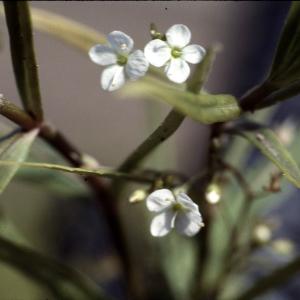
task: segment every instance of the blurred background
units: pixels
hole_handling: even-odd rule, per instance
[[[51,11],[90,26],[105,34],[115,30],[122,30],[133,38],[137,49],[142,49],[149,40],[149,23],[154,22],[160,31],[166,31],[171,25],[181,23],[187,25],[192,33],[192,42],[206,47],[218,41],[222,46],[206,88],[211,92],[229,93],[238,97],[262,79],[270,63],[279,34],[290,3],[286,1],[213,2],[209,1],[177,2],[169,1],[107,2],[32,1],[31,6]],[[35,31],[34,39],[39,70],[41,90],[46,118],[58,127],[84,152],[93,156],[105,166],[118,166],[135,147],[154,130],[170,109],[167,105],[141,100],[121,99],[118,93],[110,93],[101,90],[99,82],[102,69],[90,61],[89,57],[45,34]],[[123,294],[122,284],[117,263],[111,253],[110,238],[94,207],[85,186],[73,176],[47,175],[47,189],[42,185],[43,173],[35,172],[36,181],[28,180],[33,173],[23,170],[1,197],[1,208],[4,220],[10,220],[1,227],[3,234],[14,235],[38,251],[63,259],[71,265],[85,273],[107,289],[111,294],[121,299]],[[201,166],[206,157],[209,128],[187,118],[176,134],[151,156],[151,167],[180,170],[187,175],[193,175]],[[0,283],[1,299],[44,299],[45,291],[4,264],[0,264]],[[0,20],[1,40],[0,65],[1,93],[12,102],[20,104],[12,69],[6,25],[3,16]],[[298,115],[300,106],[295,100],[282,105],[274,120],[281,123],[288,114]],[[139,218],[144,218],[144,208],[129,209],[124,203],[124,220],[132,219],[139,225]],[[37,142],[32,153],[40,160],[59,160],[51,150],[42,154],[38,151],[42,145]],[[137,251],[143,251],[149,237],[148,224],[140,229],[145,238],[136,240]],[[284,292],[290,294],[283,299],[297,299],[297,284],[292,284]],[[288,231],[295,235],[297,219],[295,214],[289,224]],[[292,206],[285,206],[289,219]],[[142,258],[142,263],[151,264],[151,259]],[[12,126],[2,119],[4,126]],[[134,228],[128,236],[135,236]],[[133,228],[131,223],[126,228]]]

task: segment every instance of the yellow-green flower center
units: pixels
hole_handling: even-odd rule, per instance
[[[182,53],[181,49],[175,47],[175,48],[172,49],[171,54],[174,58],[179,58],[182,54]]]
[[[172,207],[172,209],[176,212],[180,211],[184,209],[183,205],[177,202],[178,203],[175,203]]]
[[[117,64],[121,66],[122,66],[126,65],[127,61],[128,60],[126,56],[122,55],[118,55],[117,60]]]

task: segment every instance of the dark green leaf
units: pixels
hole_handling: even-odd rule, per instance
[[[280,101],[286,100],[300,93],[300,2],[296,1],[293,1],[283,29],[269,74],[263,83],[259,85],[242,97],[241,102],[241,106],[244,111],[252,111],[273,105]]]
[[[10,41],[11,54],[16,81],[22,102],[26,111],[37,120],[42,120],[43,116],[39,86],[37,66],[35,58],[32,32],[29,8],[26,1],[4,1],[4,6]]]
[[[217,122],[229,121],[238,117],[241,112],[236,99],[230,95],[226,95],[196,94],[186,91],[179,90],[156,80],[149,78],[130,85],[128,84],[123,90],[127,95],[134,96],[146,96],[161,101],[166,102],[171,105],[177,110],[183,114],[192,118],[195,120],[205,124],[211,124]]]
[[[4,141],[0,145],[0,160],[4,160],[13,161],[20,163],[25,160],[27,155],[34,140],[38,133],[38,129],[35,129],[26,133],[17,133],[12,136]],[[0,194],[4,190],[11,180],[17,171],[20,166],[17,164],[10,165],[0,165]]]
[[[286,100],[291,98],[299,94],[300,92],[300,80],[288,86],[279,89],[267,96],[266,97],[262,102],[258,103],[258,106],[255,108],[263,108],[268,107],[277,103],[278,102]]]
[[[293,1],[288,15],[278,44],[277,49],[268,80],[281,86],[289,85],[296,80],[300,80],[300,2],[296,1]]]
[[[288,180],[299,188],[300,188],[300,170],[297,164],[290,154],[286,149],[280,142],[272,130],[259,124],[248,121],[240,123],[233,128],[232,133],[239,134],[245,138],[253,144],[269,159],[281,170]]]

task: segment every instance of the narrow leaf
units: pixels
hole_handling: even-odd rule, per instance
[[[123,90],[125,95],[136,96],[145,96],[157,100],[165,102],[175,107],[175,109],[183,114],[192,118],[195,120],[205,124],[211,124],[217,122],[223,122],[235,119],[240,115],[240,109],[236,99],[230,95],[215,95],[200,93],[202,94],[194,94],[190,92],[176,89],[169,85],[154,79],[149,78],[139,81],[138,83],[128,84]]]
[[[31,24],[29,8],[26,1],[4,1],[4,5],[7,25],[9,34],[11,53],[14,71],[19,93],[25,109],[28,113],[38,121],[42,120],[43,116],[40,91],[39,86],[37,66],[34,51],[34,47]]]
[[[51,12],[36,8],[31,8],[31,14],[33,25],[36,29],[49,34],[81,50],[86,54],[89,49],[94,45],[100,43],[105,43],[106,39],[104,35],[94,29],[75,21]]]
[[[286,100],[300,93],[300,24],[300,1],[293,1],[280,37],[275,54],[272,65],[270,69],[269,74],[261,84],[251,90],[242,97],[241,102],[241,108],[245,111],[252,111],[273,105],[280,101]]]
[[[268,107],[277,103],[291,98],[299,94],[300,94],[300,80],[299,80],[285,87],[279,89],[267,96],[266,96],[264,100],[259,103],[258,104],[256,108],[263,108]]]
[[[0,160],[12,160],[18,163],[23,162],[26,158],[32,144],[34,140],[38,133],[38,128],[26,133],[17,133],[8,139],[4,141],[0,144]],[[13,164],[11,165],[0,165],[0,192],[1,194],[18,170],[19,166],[18,164]]]
[[[277,49],[268,80],[272,82],[278,82],[279,85],[286,84],[290,84],[296,80],[300,80],[300,1],[293,1],[291,5],[290,10],[288,15],[278,44]]]
[[[246,121],[238,124],[231,132],[239,135],[244,137],[253,144],[269,159],[280,169],[289,181],[299,188],[300,188],[300,170],[297,164],[288,151],[280,142],[272,130],[259,124],[250,121]]]

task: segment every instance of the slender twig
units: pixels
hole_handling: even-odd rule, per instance
[[[185,117],[180,113],[173,109],[170,112],[160,126],[129,156],[121,165],[117,170],[124,172],[129,172],[135,169],[142,161],[144,159],[155,149],[162,143],[175,133],[175,132],[179,127],[183,121]]]
[[[20,162],[4,160],[0,160],[0,165],[16,165],[20,167],[34,168],[41,169],[47,169],[70,173],[87,176],[96,176],[108,178],[112,179],[116,178],[131,181],[142,183],[153,183],[152,179],[139,175],[129,174],[118,172],[112,169],[107,168],[95,169],[90,169],[71,167],[63,165],[49,163],[27,162]]]
[[[17,106],[11,102],[7,100],[2,97],[1,99],[0,97],[0,114],[4,116],[11,121],[20,126],[24,129],[26,130],[30,130],[38,126],[37,122],[34,120],[25,112]]]

